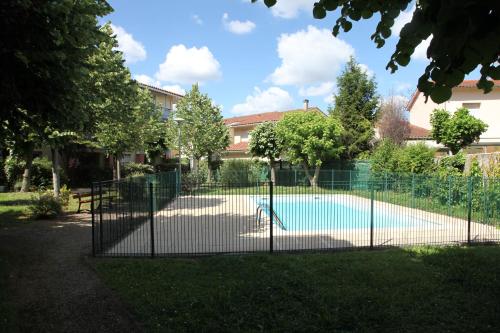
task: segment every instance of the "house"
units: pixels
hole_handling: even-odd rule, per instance
[[[141,83],[139,83],[140,86],[149,90],[153,97],[156,103],[162,110],[163,118],[166,119],[174,107],[183,96],[179,94],[163,89],[154,86],[148,85]]]
[[[323,113],[318,107],[309,107],[309,101],[304,99],[304,107],[301,109],[297,109],[282,111],[269,112],[229,118],[224,119],[224,124],[229,127],[230,139],[230,144],[223,155],[222,159],[242,159],[251,158],[251,156],[248,152],[248,143],[250,139],[250,132],[259,124],[267,122],[276,122],[282,119],[286,113],[299,111],[308,112],[318,112]]]
[[[481,90],[476,87],[477,80],[466,80],[452,90],[452,96],[449,101],[439,104],[434,103],[430,98],[425,103],[425,96],[418,90],[414,93],[408,105],[410,128],[410,134],[407,141],[412,142],[424,141],[429,145],[437,148],[443,150],[443,146],[438,144],[430,138],[430,132],[431,128],[430,119],[432,113],[434,109],[442,109],[453,112],[460,108],[464,107],[470,110],[471,115],[482,120],[488,125],[488,129],[480,138],[479,142],[473,144],[467,149],[467,153],[487,153],[500,151],[500,80],[495,80],[493,89],[490,93],[486,94]]]

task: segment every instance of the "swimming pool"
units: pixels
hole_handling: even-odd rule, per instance
[[[359,229],[370,228],[371,220],[371,204],[369,199],[348,195],[333,195],[315,196],[311,195],[301,196],[274,196],[273,209],[281,222],[282,226],[275,222],[282,230],[291,231],[309,231]],[[426,228],[437,224],[412,212],[410,208],[392,205],[383,207],[374,204],[373,213],[374,228]],[[269,198],[261,197],[253,197],[254,202],[261,206],[264,213],[269,217]]]

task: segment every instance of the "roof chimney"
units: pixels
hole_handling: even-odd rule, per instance
[[[304,99],[304,110],[307,111],[309,107],[309,101],[308,99]]]

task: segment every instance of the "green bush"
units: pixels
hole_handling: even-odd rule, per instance
[[[29,210],[33,218],[38,219],[52,218],[57,216],[61,214],[63,210],[61,200],[54,197],[52,191],[40,191],[36,195],[32,196],[32,202],[29,207]]]
[[[451,176],[453,177],[462,176],[465,168],[466,158],[464,154],[461,152],[458,154],[441,158],[438,162],[437,171],[440,176]]]
[[[23,170],[24,170],[25,162],[18,158],[17,156],[10,155],[5,158],[4,164],[4,172],[9,188],[13,188],[15,184],[22,176]]]
[[[131,162],[124,165],[123,170],[124,176],[128,176],[130,174],[135,174],[139,173],[146,174],[151,174],[155,172],[154,167],[150,165],[146,164],[136,163]]]
[[[226,184],[248,184],[255,183],[261,180],[261,173],[263,172],[262,165],[256,161],[240,159],[233,159],[224,161],[219,170],[219,182]]]
[[[51,161],[44,157],[37,157],[33,159],[30,177],[30,182],[32,189],[43,189],[50,188],[52,183],[52,166]],[[22,160],[15,156],[8,156],[5,161],[4,167],[4,171],[8,181],[8,185],[16,190],[20,190],[22,179],[22,177],[26,163]],[[68,179],[62,167],[60,170],[60,176],[61,184],[67,184]]]
[[[375,173],[389,173],[398,171],[398,158],[401,151],[401,147],[395,144],[392,140],[388,139],[381,140],[373,151],[370,158],[371,170]]]
[[[432,173],[435,169],[435,165],[434,160],[435,150],[422,143],[408,145],[402,148],[398,156],[397,166],[398,172],[422,174],[423,173]]]
[[[52,163],[46,158],[35,158],[32,164],[30,180],[33,187],[40,189],[46,189],[51,187],[52,181]],[[60,174],[61,184],[67,183],[67,178],[65,174],[63,169],[61,169]]]
[[[69,204],[70,199],[71,195],[71,190],[65,185],[63,185],[60,189],[60,200],[63,207],[67,207]]]

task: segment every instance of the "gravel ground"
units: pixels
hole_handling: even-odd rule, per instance
[[[56,221],[37,221],[22,225],[1,227],[0,232],[0,256],[6,258],[10,268],[8,286],[8,294],[15,312],[14,331],[25,332],[106,332],[143,331],[129,312],[115,295],[102,283],[93,270],[89,262],[91,236],[89,214],[73,214]]]

